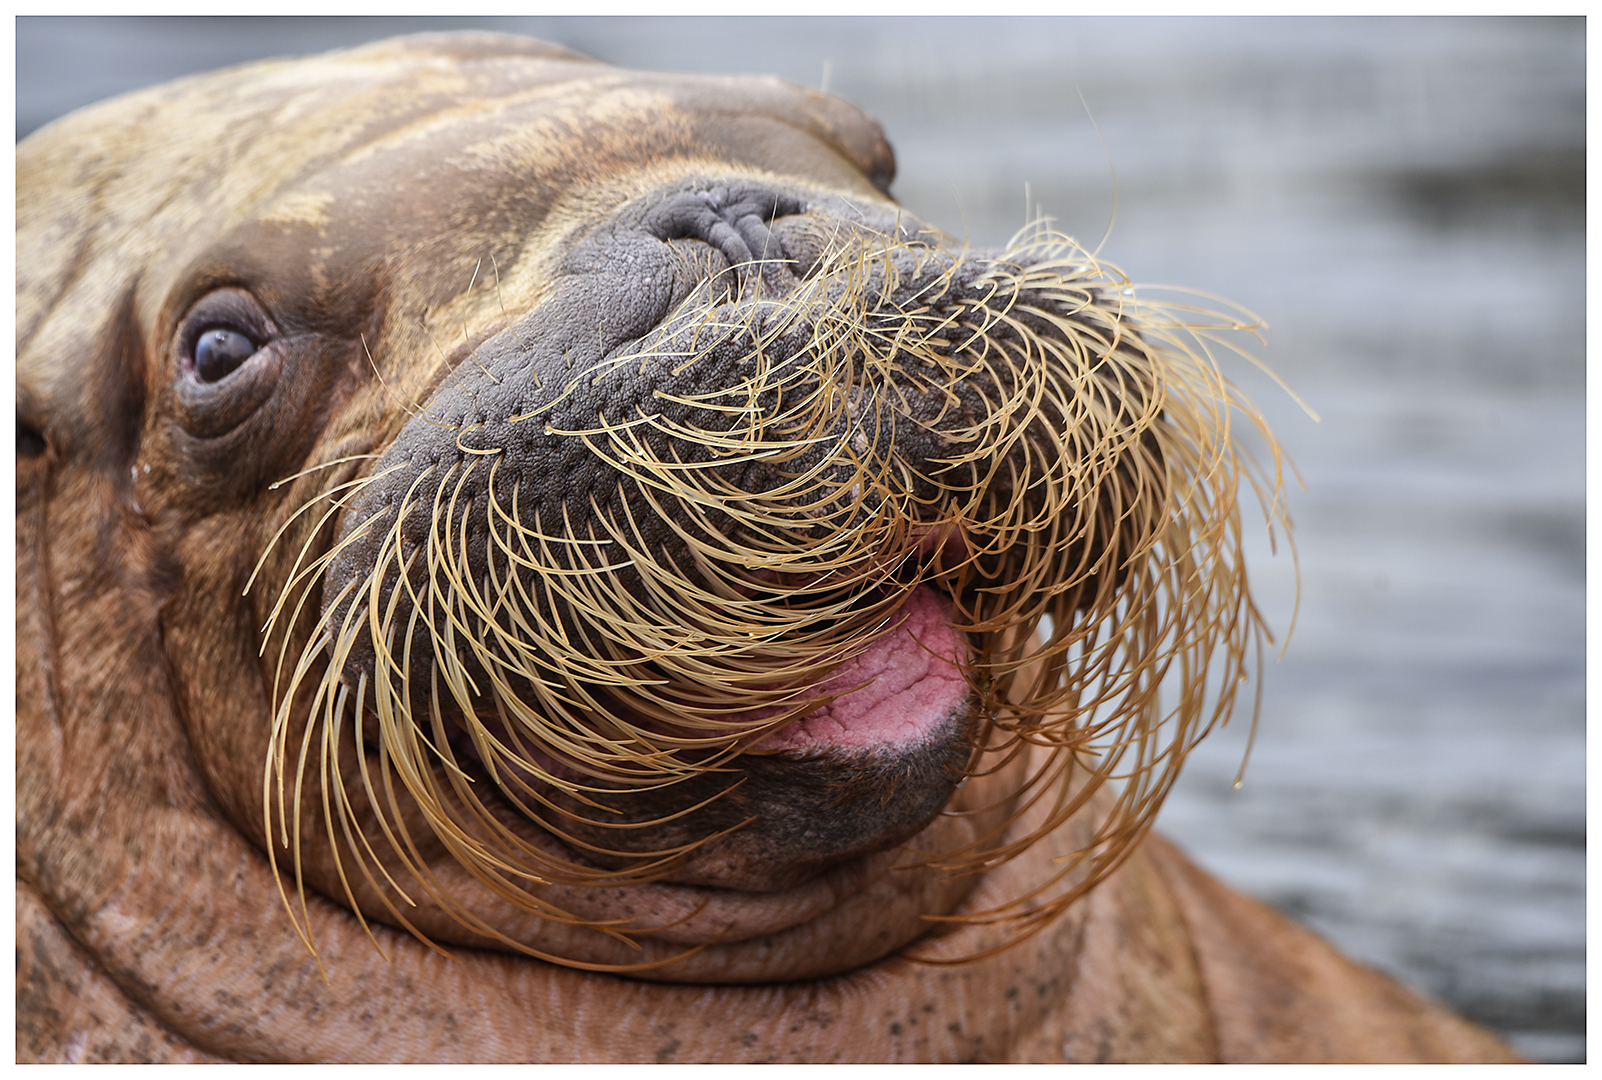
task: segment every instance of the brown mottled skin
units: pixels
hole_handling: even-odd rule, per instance
[[[273,658],[258,655],[264,618],[308,532],[275,549],[248,597],[242,587],[272,536],[307,497],[351,472],[333,468],[275,489],[272,480],[387,444],[448,368],[520,313],[558,296],[552,273],[587,228],[639,193],[704,175],[843,200],[888,215],[892,156],[877,126],[842,101],[775,81],[627,74],[533,41],[474,34],[412,38],[299,62],[264,64],[160,87],[67,117],[18,146],[17,1054],[20,1061],[1510,1061],[1498,1040],[1336,952],[1270,910],[1221,886],[1159,838],[1147,838],[1120,870],[1038,935],[983,959],[944,965],[1003,943],[1005,928],[926,921],[924,912],[981,910],[1025,893],[1089,834],[1079,818],[977,881],[945,882],[934,871],[888,872],[896,851],[843,863],[810,881],[754,893],[684,880],[554,899],[592,914],[687,920],[637,953],[505,907],[433,850],[434,869],[496,931],[571,956],[613,963],[706,948],[643,979],[588,972],[497,950],[422,898],[411,919],[450,948],[450,958],[380,921],[369,937],[345,905],[326,852],[307,844],[310,924],[327,976],[293,930],[262,847],[262,768],[267,752]],[[231,288],[272,324],[278,351],[219,391],[186,383],[175,342],[193,304]],[[1016,778],[1016,769],[959,789],[951,807],[977,807]],[[978,818],[937,817],[918,841],[954,845]],[[467,289],[493,258],[498,289]]]

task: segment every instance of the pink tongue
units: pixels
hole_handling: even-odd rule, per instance
[[[829,693],[860,687],[760,740],[754,748],[765,752],[846,747],[878,747],[920,740],[936,725],[962,707],[970,689],[957,665],[966,660],[967,643],[951,626],[951,603],[944,595],[925,585],[913,591],[900,613],[901,624],[860,655],[846,662],[818,691]]]

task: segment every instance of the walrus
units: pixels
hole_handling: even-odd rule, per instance
[[[774,80],[629,73],[535,40],[435,34],[183,80],[72,114],[21,143],[17,160],[18,1059],[33,1061],[985,1061],[1510,1060],[1503,1044],[1209,877],[1147,828],[1191,745],[1231,715],[1265,636],[1241,560],[1241,485],[1257,485],[1269,526],[1285,527],[1275,465],[1254,472],[1230,429],[1262,422],[1210,360],[1232,317],[1165,308],[1039,222],[1001,251],[969,250],[892,202],[893,155],[877,125],[843,101]]]

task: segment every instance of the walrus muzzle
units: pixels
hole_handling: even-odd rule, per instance
[[[566,252],[554,296],[461,355],[348,497],[323,578],[324,630],[308,648],[332,654],[313,709],[360,725],[407,769],[421,799],[504,832],[532,823],[568,850],[535,854],[525,872],[580,881],[634,874],[761,892],[793,887],[835,864],[903,843],[929,824],[988,741],[1049,728],[1048,705],[1000,693],[1043,615],[1063,626],[1049,657],[1083,636],[1084,610],[1116,607],[1123,587],[1150,579],[1130,564],[1160,540],[1171,481],[1164,453],[1166,390],[1146,348],[1056,242],[994,254],[954,254],[908,216],[823,194],[696,178],[643,194],[607,216]],[[477,868],[494,875],[506,852],[485,846]]]

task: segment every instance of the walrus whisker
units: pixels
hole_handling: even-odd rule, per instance
[[[420,930],[408,916],[398,908],[372,874],[375,866],[389,886],[409,908],[419,906],[390,873],[364,833],[355,829],[362,842],[358,848],[349,820],[342,810],[342,822],[348,844],[357,855],[358,868],[391,918],[435,953],[450,959],[454,955],[440,946]],[[359,685],[358,702],[353,711],[358,721],[352,725],[352,737],[355,742],[355,756],[364,791],[371,805],[379,805],[378,792],[374,787],[367,760],[368,756],[362,745],[359,719],[361,710]],[[393,847],[398,843],[387,821],[381,813],[377,819],[385,837]],[[388,957],[364,917],[359,922],[382,956]],[[346,895],[354,904],[354,894],[346,884]],[[367,859],[360,856],[361,850],[367,851]],[[380,743],[379,754],[382,763],[383,751]],[[342,883],[345,879],[341,867],[340,874]]]
[[[311,928],[302,862],[301,821],[297,812],[282,841],[291,851],[297,893],[303,918],[296,921],[292,906],[290,910],[291,918],[307,947],[315,958],[317,951]],[[308,723],[302,735],[293,788],[294,796],[293,805],[298,808],[301,804],[302,788],[306,762],[314,734],[320,725]],[[269,855],[276,874],[276,855],[269,843]]]
[[[474,269],[467,286],[463,292],[463,296],[470,295],[482,266],[483,258],[481,255],[475,263]],[[463,325],[463,333],[464,341],[468,340],[465,322]]]
[[[356,461],[377,459],[381,455],[374,453],[357,454],[347,455],[307,467],[293,474],[286,476],[267,485],[267,490],[274,491],[289,483],[327,468]]]
[[[416,902],[389,871],[366,835],[357,829],[361,842],[360,848],[346,835],[352,849],[358,853],[358,866],[393,917],[404,920],[403,914],[397,909],[373,876],[374,867],[383,876],[390,888],[408,907],[417,907]],[[369,763],[369,755],[364,746],[360,719],[362,715],[362,691],[367,686],[364,675],[358,682],[357,704],[353,710],[352,737],[355,747],[355,758],[363,791],[371,805],[378,805],[380,801]],[[396,842],[389,820],[382,815],[378,815],[378,824],[386,840],[394,847]],[[383,741],[378,741],[378,753],[381,763],[384,755]],[[368,858],[359,857],[364,849]]]
[[[358,850],[350,829],[350,810],[349,793],[340,780],[336,748],[338,743],[348,688],[342,686],[337,700],[321,730],[320,751],[323,775],[332,778],[335,782],[322,784],[322,804],[325,827],[331,849],[337,850],[338,841],[334,831],[336,817],[347,842],[353,850]],[[353,899],[355,894],[347,876],[343,860],[336,860],[336,872],[346,896]],[[385,952],[364,916],[358,911],[358,924],[383,956]],[[355,696],[358,717],[367,679],[363,677],[358,680]],[[357,862],[366,875],[366,861],[358,858]],[[338,798],[331,798],[330,788],[338,789]],[[302,909],[309,930],[310,916]]]
[[[261,570],[283,536],[298,519],[315,505],[325,499],[329,500],[331,512],[336,512],[344,507],[345,501],[339,498],[341,492],[354,493],[392,473],[396,466],[370,476],[353,478],[315,496],[305,502],[291,514],[264,547],[263,553],[256,562],[240,595],[248,595]],[[273,484],[273,488],[331,465],[373,457],[377,455],[355,455],[306,470]],[[292,578],[306,552],[304,547],[291,570]],[[311,532],[314,536],[327,520],[326,515]],[[286,585],[279,595],[286,594],[290,586]]]
[[[360,584],[361,602],[331,601],[344,627],[302,653],[281,716],[319,649],[333,649],[318,697],[326,739],[336,740],[351,698],[340,680],[361,639],[375,654],[378,772],[357,732],[363,790],[387,792],[379,830],[414,876],[424,870],[399,804],[402,788],[455,860],[516,906],[538,904],[515,880],[550,881],[551,856],[530,846],[487,810],[447,738],[459,727],[500,796],[579,852],[623,856],[554,822],[587,806],[592,825],[626,833],[691,817],[727,794],[719,789],[647,820],[619,820],[600,780],[653,790],[727,765],[752,741],[817,707],[813,686],[896,626],[895,613],[920,580],[950,590],[957,629],[975,639],[975,663],[963,676],[988,704],[984,740],[1006,760],[1033,744],[1052,752],[1018,790],[1019,809],[1044,823],[1015,838],[994,827],[958,851],[916,853],[946,874],[968,875],[1014,858],[1108,783],[1123,784],[1086,846],[1022,906],[965,915],[963,921],[1011,920],[1027,933],[1112,871],[1155,809],[1194,738],[1228,717],[1234,684],[1215,687],[1211,712],[1159,706],[1155,689],[1170,673],[1188,686],[1207,682],[1198,662],[1219,644],[1234,662],[1262,623],[1245,596],[1238,558],[1216,561],[1237,539],[1231,485],[1247,475],[1270,522],[1283,519],[1277,450],[1271,480],[1231,446],[1230,411],[1244,400],[1220,377],[1206,337],[1216,332],[1179,309],[1136,300],[1126,278],[1038,225],[1010,253],[984,263],[912,248],[887,235],[834,242],[788,292],[730,282],[746,307],[722,304],[713,284],[693,292],[646,338],[570,375],[553,395],[514,412],[511,424],[542,417],[546,436],[575,439],[618,476],[608,506],[593,492],[581,509],[562,499],[558,523],[497,481],[503,446],[462,441],[484,423],[449,425],[465,461],[411,480]],[[632,415],[574,423],[573,395],[621,370],[659,365],[687,380],[715,349],[745,357],[733,381],[661,385]],[[637,854],[623,871],[568,864],[557,876],[583,882],[649,880],[713,835]],[[397,894],[377,848],[345,837],[371,889]],[[922,466],[901,459],[901,424],[948,447]],[[957,530],[956,556],[914,556],[917,530]],[[366,533],[355,530],[325,557],[291,571],[291,585],[310,584]],[[432,694],[410,686],[413,640],[427,645]],[[407,558],[401,522],[416,513],[434,522]],[[334,796],[323,810],[350,829],[355,806]],[[767,469],[772,481],[753,491],[729,470]],[[1037,647],[1024,647],[1031,630],[1049,616],[1052,630]],[[337,761],[324,757],[324,785],[344,785]],[[426,703],[429,738],[412,717],[413,694]],[[480,701],[505,731],[497,737],[478,715]],[[558,775],[530,746],[582,779]],[[340,508],[365,484],[338,488]],[[665,534],[689,562],[660,548]],[[479,550],[496,555],[470,574]]]
[[[345,548],[365,538],[365,531],[360,529],[343,538],[324,553],[303,566],[318,534],[347,504],[347,500],[337,496],[343,490],[350,494],[359,492],[371,483],[388,474],[388,470],[372,477],[350,481],[331,490],[328,494],[330,504],[297,552],[284,583],[261,629],[262,645],[258,655],[263,655],[289,596],[295,586],[304,583],[298,594],[295,610],[290,620],[290,626],[298,622],[299,614],[323,571]],[[313,506],[325,496],[318,496],[304,504],[291,516],[291,522]],[[247,595],[266,558],[264,553],[243,592]],[[271,551],[288,527],[287,523],[269,542],[267,551]],[[286,646],[289,640],[286,635],[280,648]],[[281,650],[279,665],[284,660]]]
[[[466,926],[517,950],[544,959],[547,954],[516,942],[452,901],[449,892],[440,886],[403,825],[398,836],[385,830],[392,843],[398,842],[397,852],[431,897],[441,904]],[[509,899],[530,905],[544,917],[560,922],[585,925],[632,945],[632,941],[614,931],[612,922],[577,919],[564,911],[502,881],[497,874],[475,862],[465,862],[471,872],[493,890]],[[397,823],[403,820],[392,781],[395,774],[391,769],[381,768],[390,809]],[[460,856],[464,852],[456,845],[465,844],[472,850],[479,850],[479,845],[464,833],[448,833],[439,837]],[[430,941],[430,945],[446,955],[451,955]],[[526,875],[530,880],[539,881],[538,875]],[[438,693],[431,700],[437,710]],[[381,766],[385,758],[381,747]],[[419,932],[406,923],[413,933]],[[494,863],[493,853],[487,853]]]
[[[410,417],[417,417],[424,413],[424,407],[415,401],[409,402],[390,387],[383,375],[367,344],[365,332],[358,335],[364,354],[368,361],[368,365],[378,383],[388,398],[399,405],[402,410]]]

